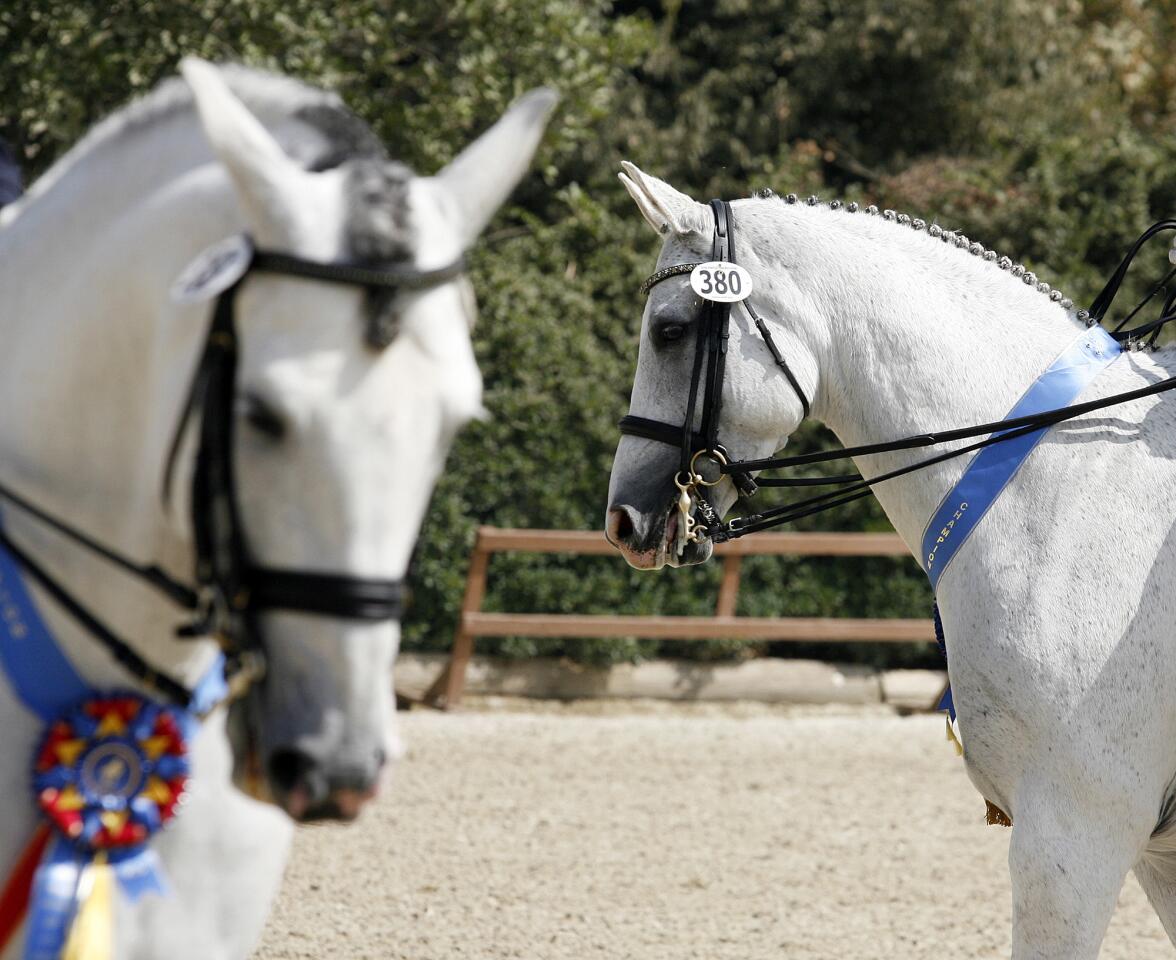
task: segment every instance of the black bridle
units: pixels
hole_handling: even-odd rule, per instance
[[[784,524],[869,496],[874,485],[1092,412],[1176,388],[1176,376],[1138,389],[1036,414],[883,442],[798,456],[745,460],[732,459],[718,438],[731,304],[703,301],[684,424],[677,425],[629,414],[619,421],[619,432],[679,447],[681,454],[675,483],[679,491],[679,521],[689,541],[697,543],[707,539],[718,543]],[[980,437],[985,439],[867,479],[855,474],[810,478],[751,478],[752,472],[797,467],[860,456],[927,447]],[[1176,289],[1169,291],[1166,285],[1176,277],[1176,265],[1165,274],[1109,334],[1129,348],[1154,347],[1163,327],[1176,320]],[[839,489],[724,522],[704,494],[704,488],[715,486],[729,475],[740,493],[750,498],[759,486],[788,487],[835,486]],[[1089,310],[1078,313],[1091,326],[1102,321],[1116,298],[1130,266],[1147,241],[1162,233],[1176,232],[1176,219],[1154,223],[1133,245]],[[715,223],[711,260],[736,262],[731,207],[725,200],[710,201]],[[776,362],[797,395],[807,419],[811,404],[773,340],[769,329],[746,298],[742,303]],[[644,295],[662,281],[691,273],[702,261],[672,265],[656,272],[640,285]],[[1158,294],[1163,294],[1158,317],[1128,329],[1123,329]],[[705,362],[706,378],[700,431],[693,430]],[[698,524],[691,517],[696,508],[706,523]]]
[[[206,340],[170,448],[164,472],[164,495],[167,499],[178,452],[190,426],[199,431],[192,483],[191,512],[195,552],[196,586],[185,585],[155,565],[137,564],[41,509],[8,487],[0,484],[0,497],[152,588],[194,616],[176,632],[183,637],[214,636],[226,652],[227,668],[239,688],[259,678],[264,667],[264,644],[256,618],[265,611],[281,611],[371,622],[398,620],[402,616],[405,588],[402,580],[363,578],[334,573],[267,567],[253,561],[239,514],[234,477],[234,412],[239,346],[235,314],[236,296],[251,273],[271,273],[383,291],[420,290],[446,283],[465,272],[463,257],[435,270],[320,262],[250,248],[248,264],[238,279],[218,295]],[[184,707],[192,703],[193,693],[178,681],[156,672],[137,652],[86,609],[58,580],[31,558],[0,527],[0,541],[24,570],[147,688]]]
[[[724,475],[730,475],[741,493],[749,497],[758,489],[748,470],[732,468],[730,457],[718,437],[732,303],[704,300],[696,343],[684,422],[679,426],[630,414],[618,421],[621,433],[680,447],[679,468],[674,481],[680,492],[680,521],[684,526],[683,537],[696,543],[708,537],[714,539],[716,531],[723,527],[716,510],[702,492],[702,488],[717,485]],[[736,263],[733,214],[729,202],[717,199],[709,202],[715,223],[710,261]],[[810,404],[798,381],[776,345],[767,326],[746,300],[741,301],[772,355],[796,393],[807,418]],[[657,272],[642,284],[641,292],[647,294],[654,286],[670,278],[691,273],[702,261],[672,265]],[[701,389],[702,403],[700,430],[693,430]],[[691,516],[696,507],[706,519],[706,526],[696,525]]]

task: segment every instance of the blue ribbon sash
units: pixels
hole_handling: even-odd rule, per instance
[[[944,498],[932,516],[923,534],[921,562],[934,588],[959,550],[1049,428],[1043,428],[980,450],[969,464],[959,482]],[[1102,327],[1094,326],[1082,333],[1030,387],[1006,417],[1012,419],[1069,405],[1122,352],[1119,345]]]
[[[980,450],[967,466],[961,479],[943,499],[929,521],[923,535],[921,562],[934,590],[952,560],[1049,428],[1043,428]],[[1079,336],[1030,387],[1006,417],[1011,419],[1068,406],[1121,352],[1121,346],[1101,326],[1093,326]],[[952,722],[957,717],[950,685],[945,691],[938,708],[947,711]],[[936,632],[945,660],[947,655],[937,603],[934,610]]]

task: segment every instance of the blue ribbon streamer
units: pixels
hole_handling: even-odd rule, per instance
[[[74,846],[60,837],[54,836],[35,874],[29,912],[23,960],[58,960],[67,939],[70,927],[79,907],[78,898],[83,872],[92,860],[91,854]],[[157,855],[150,848],[143,847],[112,854],[109,862],[121,890],[133,903],[149,892],[165,896],[168,891]]]
[[[929,521],[923,535],[921,563],[935,589],[946,568],[1050,427],[1043,428],[983,449],[971,460],[958,483],[943,499]],[[1097,376],[1122,353],[1121,347],[1101,326],[1095,326],[1088,329],[1066,348],[1051,365],[1030,387],[1008,414],[1008,420],[1066,406],[1072,403]],[[952,693],[949,685],[939,705],[954,721],[956,714]],[[937,603],[934,610],[936,634],[945,659],[947,652]]]
[[[99,695],[76,671],[49,631],[26,586],[16,559],[0,546],[0,664],[21,701],[46,724],[51,724],[79,703]],[[77,909],[82,873],[93,859],[93,852],[72,844],[59,835],[53,837],[35,873],[26,928],[23,960],[58,960]],[[133,902],[150,893],[165,896],[170,892],[157,854],[146,845],[107,852],[119,889]],[[199,717],[227,697],[223,655],[219,655],[194,689],[190,708],[181,715],[186,739],[195,734]]]
[[[79,850],[60,837],[55,836],[51,841],[34,876],[27,923],[23,960],[58,960],[65,943],[69,928],[78,907],[78,895],[82,872],[90,860],[90,855]]]

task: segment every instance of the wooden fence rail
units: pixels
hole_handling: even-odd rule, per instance
[[[910,556],[898,534],[870,533],[760,533],[716,546],[715,554],[722,558],[723,570],[714,617],[499,613],[482,612],[490,555],[502,552],[568,553],[580,555],[616,555],[616,551],[599,532],[493,528],[479,527],[468,573],[459,626],[447,666],[423,698],[426,703],[443,708],[457,706],[463,693],[466,670],[478,636],[631,637],[690,640],[726,638],[748,640],[839,642],[851,641],[924,642],[936,640],[931,619],[778,618],[735,617],[743,556],[757,555],[830,556]]]

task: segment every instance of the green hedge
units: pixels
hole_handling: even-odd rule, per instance
[[[476,525],[600,528],[617,418],[626,410],[641,304],[634,290],[656,257],[656,243],[614,178],[620,159],[629,158],[698,197],[744,195],[757,186],[885,204],[947,225],[1015,257],[1080,301],[1091,298],[1133,237],[1152,219],[1176,213],[1176,3],[1103,0],[746,0],[586,3],[569,0],[471,0],[455,3],[297,0],[15,0],[0,11],[0,133],[21,146],[31,172],[40,171],[100,115],[174,71],[179,55],[190,52],[278,69],[338,90],[400,156],[425,173],[436,169],[526,88],[547,82],[565,95],[531,177],[492,226],[472,258],[482,317],[475,337],[492,418],[469,428],[456,445],[425,525],[414,573],[414,606],[405,628],[405,647],[441,649],[451,638]],[[492,561],[487,610],[705,613],[714,607],[718,566],[638,575],[617,559],[503,556]],[[740,614],[926,616],[930,594],[913,561],[838,561],[756,558],[746,562]],[[510,656],[549,654],[605,662],[670,652],[710,658],[740,654],[738,645],[514,639],[482,644]],[[863,500],[801,528],[889,529],[876,503]],[[879,662],[924,662],[925,649],[855,646],[835,655]],[[801,450],[832,442],[818,427],[805,427],[795,444]]]

